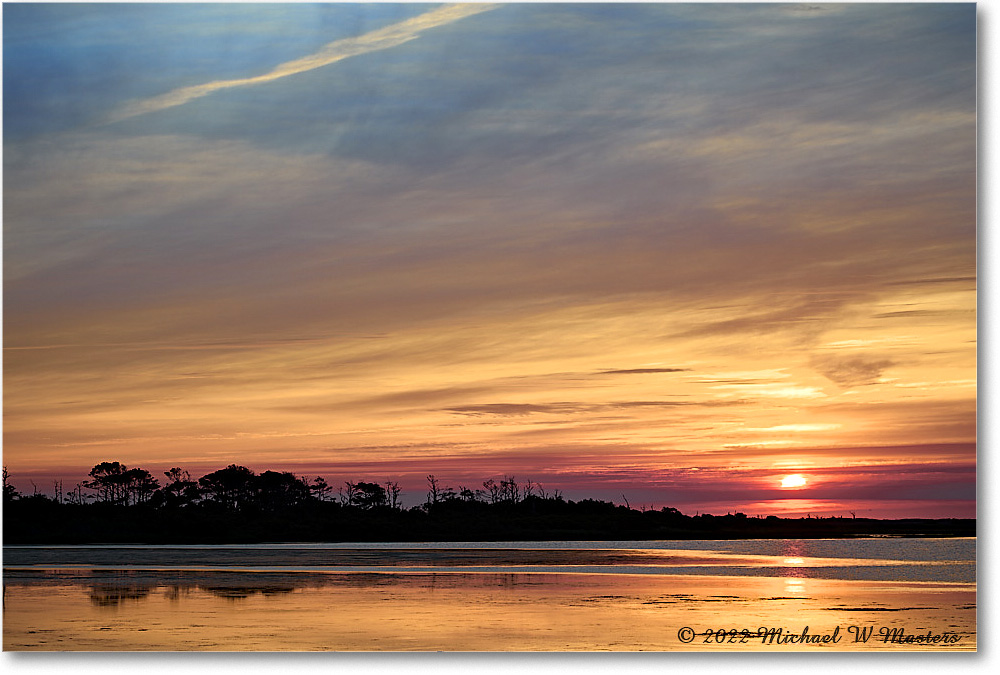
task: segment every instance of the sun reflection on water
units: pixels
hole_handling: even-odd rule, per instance
[[[793,596],[804,596],[806,593],[805,582],[803,577],[790,577],[785,580],[785,586],[784,591],[786,595]]]

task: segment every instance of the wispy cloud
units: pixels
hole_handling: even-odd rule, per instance
[[[816,357],[813,364],[820,373],[833,382],[843,387],[861,386],[876,384],[882,376],[883,370],[897,364],[887,359],[875,359],[859,356],[848,358]]]
[[[494,9],[499,5],[492,4],[449,4],[406,20],[360,36],[342,39],[327,44],[316,53],[280,64],[267,73],[253,77],[214,81],[176,89],[161,95],[128,103],[110,116],[108,122],[116,122],[140,115],[182,105],[220,90],[265,83],[325,66],[355,56],[398,46],[416,38],[424,31]]]
[[[638,368],[634,369],[617,369],[601,371],[597,374],[604,375],[645,374],[667,373],[684,372],[691,370],[688,368]]]
[[[290,338],[250,341],[240,341],[222,340],[210,342],[177,343],[159,342],[120,342],[88,343],[60,343],[33,345],[3,345],[3,351],[33,351],[94,349],[98,350],[115,349],[163,351],[253,350],[279,346],[293,345],[320,344],[331,340],[331,335],[314,338]],[[368,336],[376,339],[381,336]]]
[[[445,410],[457,414],[475,416],[488,415],[506,417],[519,417],[539,413],[552,413],[556,414],[577,412],[587,407],[580,404],[570,403],[540,404],[522,404],[497,403],[489,404],[469,405],[449,408]]]
[[[591,414],[610,411],[644,408],[707,407],[742,405],[745,401],[721,400],[698,400],[694,401],[625,401],[597,404],[578,402],[563,402],[540,404],[524,404],[502,403],[479,404],[450,407],[442,410],[455,414],[473,416],[523,417],[534,414],[571,414],[582,413]]]

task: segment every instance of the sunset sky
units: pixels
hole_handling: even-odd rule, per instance
[[[117,460],[155,473],[180,465],[198,476],[231,463],[343,480],[400,480],[407,507],[422,501],[427,473],[456,488],[510,473],[566,495],[714,513],[969,517],[976,513],[976,10],[974,4],[846,5],[523,4],[3,5],[3,461],[21,490],[50,492],[53,477],[71,487],[99,462]]]

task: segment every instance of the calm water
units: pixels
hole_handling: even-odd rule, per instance
[[[224,546],[73,546],[4,548],[4,648],[10,650],[458,650],[466,651],[719,650],[968,650],[976,648],[975,539],[882,539],[810,540],[308,544]],[[790,634],[810,639],[780,642]],[[771,639],[761,629],[782,630]]]

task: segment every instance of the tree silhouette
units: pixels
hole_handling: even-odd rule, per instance
[[[20,495],[19,491],[10,482],[10,475],[7,467],[5,465],[2,470],[3,499],[4,503],[18,499]]]
[[[427,475],[427,481],[428,487],[427,500],[425,503],[425,508],[430,508],[438,504],[452,501],[457,499],[457,495],[454,489],[449,486],[441,486],[434,475]]]
[[[440,500],[440,493],[441,491],[436,478],[434,475],[428,475],[426,479],[428,484],[427,503],[429,505],[437,504]]]
[[[197,482],[191,480],[190,473],[178,467],[174,467],[164,473],[169,482],[161,491],[161,500],[164,505],[171,508],[186,507],[198,501],[200,494]]]
[[[74,489],[66,493],[67,501],[69,504],[78,505],[84,505],[91,497],[90,495],[83,493],[83,488],[86,486],[82,483],[77,483]]]
[[[127,469],[123,477],[125,485],[125,501],[126,505],[144,503],[148,501],[159,487],[159,481],[153,477],[147,470],[139,468]]]
[[[513,504],[519,502],[521,498],[521,490],[514,476],[505,476],[500,483],[500,501],[508,502]]]
[[[92,480],[85,482],[84,486],[97,492],[99,501],[110,504],[125,504],[127,499],[129,479],[126,475],[127,469],[124,464],[117,462],[103,462],[93,467],[89,473]]]
[[[333,488],[328,483],[325,478],[318,476],[309,481],[309,490],[313,497],[321,501],[326,501],[331,493]]]
[[[345,481],[343,487],[337,489],[340,503],[343,506],[349,506],[353,504],[357,490],[357,484],[351,481]]]
[[[256,473],[245,467],[232,464],[225,468],[215,471],[200,478],[198,482],[200,487],[208,499],[220,505],[229,510],[239,511],[245,509],[256,501],[257,492],[256,485]]]
[[[289,472],[264,471],[257,479],[259,503],[264,510],[273,511],[293,506],[308,500],[311,496],[309,485]]]
[[[367,510],[387,506],[389,503],[387,493],[383,487],[376,483],[358,482],[355,486],[355,491],[352,498],[351,505]]]
[[[190,482],[190,474],[189,472],[178,467],[174,467],[163,473],[169,480],[171,485],[182,482]]]
[[[491,478],[483,482],[483,486],[489,495],[491,505],[492,504],[497,504],[500,500],[501,489],[494,479]]]
[[[388,504],[391,509],[395,510],[400,508],[400,497],[401,489],[398,482],[388,481],[385,484],[386,493],[389,500]]]

